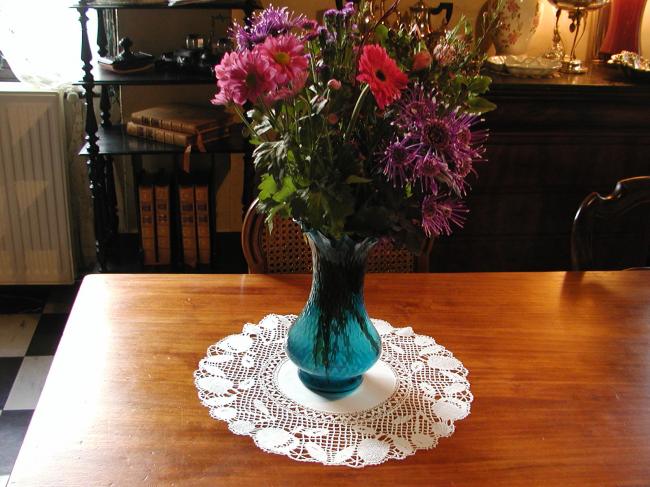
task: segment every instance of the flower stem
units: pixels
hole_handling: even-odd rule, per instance
[[[362,89],[354,108],[348,126],[344,135],[344,140],[348,140],[357,119],[359,115],[361,107],[370,88],[370,87],[367,83]]]
[[[261,139],[259,135],[250,123],[249,123],[244,114],[236,104],[232,105],[237,114],[237,115],[242,121],[250,132],[255,135],[256,138]]]

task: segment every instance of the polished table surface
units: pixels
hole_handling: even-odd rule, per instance
[[[368,275],[366,282],[366,300],[370,315],[435,337],[466,365],[474,398],[471,415],[456,424],[456,432],[432,450],[420,451],[404,460],[360,469],[297,462],[283,456],[266,453],[255,447],[251,438],[231,434],[224,423],[211,419],[197,397],[192,375],[208,346],[227,334],[239,333],[245,322],[256,322],[269,313],[298,313],[308,293],[309,276],[197,275],[92,275],[83,282],[9,484],[15,486],[231,485],[235,486],[334,485],[431,485],[650,486],[650,272],[627,271],[603,273],[533,273]]]

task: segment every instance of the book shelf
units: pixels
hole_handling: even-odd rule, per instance
[[[211,77],[200,74],[173,72],[159,72],[155,71],[127,74],[116,73],[99,69],[93,75],[93,79],[94,85],[117,85],[121,86],[136,85],[181,85],[204,84],[213,84],[214,80]],[[73,84],[80,85],[85,85],[85,80],[79,80]]]
[[[97,132],[99,153],[105,155],[131,155],[182,154],[185,148],[178,146],[166,144],[142,138],[130,136],[126,133],[124,125],[113,125],[109,127],[99,127]],[[246,140],[241,135],[233,135],[225,139],[206,144],[206,148],[209,153],[220,154],[245,153],[248,149]],[[87,142],[78,153],[83,156],[91,156],[90,146]],[[241,130],[236,128],[232,130],[236,134],[240,134]]]
[[[98,272],[132,272],[141,268],[132,256],[139,253],[132,248],[124,248],[125,242],[132,246],[133,240],[118,234],[118,218],[113,166],[113,156],[130,156],[134,174],[138,174],[142,167],[141,156],[157,154],[183,154],[184,148],[130,136],[126,133],[125,126],[111,123],[109,89],[125,86],[214,84],[212,77],[200,74],[160,71],[125,74],[104,71],[93,65],[93,52],[87,31],[88,13],[90,9],[96,11],[98,28],[96,47],[97,55],[101,57],[108,55],[108,42],[104,22],[105,16],[118,9],[147,10],[155,9],[168,11],[198,9],[235,9],[243,11],[245,18],[250,18],[254,10],[262,8],[258,0],[237,0],[214,1],[174,6],[168,6],[166,2],[141,4],[129,4],[122,1],[96,3],[82,0],[72,5],[78,12],[81,31],[81,58],[83,65],[83,78],[75,83],[84,87],[85,111],[85,143],[78,154],[87,157],[88,176],[94,214],[95,246]],[[254,173],[252,165],[252,149],[236,129],[231,136],[206,146],[208,153],[244,153],[244,186],[242,190],[242,203],[246,209],[252,200],[252,181]],[[95,86],[100,88],[99,104],[100,120],[95,116]]]
[[[171,6],[166,1],[162,1],[154,3],[139,3],[124,1],[117,1],[92,0],[88,1],[81,1],[72,5],[72,8],[90,7],[97,10],[116,9],[137,9],[141,10],[152,9],[170,9],[174,10],[183,9],[238,9],[245,10],[249,8],[254,9],[262,9],[261,4],[257,1],[240,0],[224,1],[205,1],[200,3],[186,4]]]

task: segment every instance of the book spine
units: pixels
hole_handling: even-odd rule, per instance
[[[199,184],[195,186],[196,213],[198,241],[198,260],[200,264],[210,264],[211,252],[210,223],[209,200],[208,184]]]
[[[155,127],[139,124],[131,121],[127,123],[126,130],[128,135],[154,140],[163,143],[179,146],[184,146],[193,145],[195,137],[188,134],[175,132]]]
[[[156,243],[155,226],[154,191],[152,185],[140,184],[138,189],[139,195],[141,234],[141,242],[143,251],[144,265],[155,265],[157,261],[156,254]]]
[[[196,268],[197,264],[197,248],[195,203],[194,196],[194,190],[193,186],[179,186],[179,193],[182,243],[183,259],[184,264],[192,268]]]
[[[193,123],[184,122],[180,120],[168,119],[162,119],[154,117],[141,115],[132,115],[131,120],[132,123],[139,125],[147,126],[184,134],[194,135],[198,132],[205,132],[217,129],[228,125],[229,124],[220,121],[216,121],[212,123],[203,124],[202,126],[198,126]]]
[[[157,241],[158,263],[161,265],[171,265],[171,245],[170,222],[169,184],[156,184],[155,189],[156,221],[156,233]]]

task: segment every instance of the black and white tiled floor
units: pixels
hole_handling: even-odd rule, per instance
[[[0,487],[5,487],[38,400],[55,353],[77,290],[77,286],[35,287],[12,287],[0,286]]]

